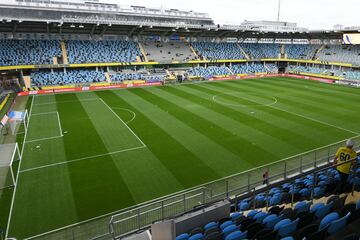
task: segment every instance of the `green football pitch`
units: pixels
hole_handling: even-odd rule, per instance
[[[248,80],[213,82],[168,86],[37,96],[29,97],[27,106],[30,113],[30,121],[14,199],[10,214],[9,237],[25,238],[102,215],[191,187],[294,155],[336,142],[360,134],[360,89],[289,78],[265,78]]]

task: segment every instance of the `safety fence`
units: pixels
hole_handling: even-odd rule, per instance
[[[80,223],[76,224],[41,235],[35,236],[28,239],[70,239],[74,240],[85,239],[118,239],[129,234],[150,226],[152,223],[177,216],[189,211],[220,200],[228,198],[235,198],[247,194],[255,189],[260,189],[267,186],[263,182],[263,172],[268,172],[268,181],[272,183],[285,180],[299,174],[304,173],[329,164],[334,159],[334,154],[339,147],[345,145],[345,140],[327,146],[306,152],[275,162],[252,169],[230,176],[170,195],[122,210],[115,213]],[[353,138],[356,144],[355,149],[360,150],[360,135]]]

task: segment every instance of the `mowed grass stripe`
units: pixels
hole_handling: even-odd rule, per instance
[[[8,220],[10,209],[12,199],[14,191],[14,188],[7,188],[9,189],[4,189],[0,191],[0,229],[7,229]],[[14,105],[12,109],[15,110],[23,111],[26,109],[29,111],[31,104],[32,97],[27,96],[22,98],[17,98]],[[3,138],[0,142],[1,144],[9,142],[13,142],[15,140],[19,145],[19,149],[21,150],[24,137],[24,134],[19,134],[13,137],[13,139]],[[5,114],[8,110],[8,108],[12,103],[12,101],[8,101],[7,106],[1,111]],[[13,164],[15,172],[17,172],[19,165],[18,161],[13,163]],[[23,132],[24,130],[23,128],[19,128],[19,132]]]
[[[208,109],[225,117],[220,124],[227,128],[226,119],[231,119],[236,125],[233,130],[239,128],[243,137],[252,143],[270,152],[276,152],[277,158],[283,158],[290,152],[297,152],[302,150],[303,142],[308,139],[298,134],[294,131],[272,123],[271,121],[257,117],[257,114],[251,114],[252,109],[248,107],[247,111],[238,111],[238,110],[215,102],[210,100],[212,95],[207,93],[204,89],[198,89],[188,86],[181,86],[177,87],[172,87],[166,90],[184,99],[191,99],[192,102],[197,102]],[[266,158],[268,163],[270,155],[269,154]],[[287,151],[283,153],[282,149],[287,149]],[[209,121],[211,121],[213,117],[209,117]]]
[[[283,89],[287,89],[291,88],[291,92],[296,92],[296,96],[303,96],[304,98],[316,101],[317,104],[322,105],[331,104],[332,108],[326,109],[327,111],[336,110],[336,111],[341,110],[341,113],[347,114],[346,113],[350,114],[356,111],[356,108],[350,108],[350,106],[355,106],[360,100],[359,94],[356,95],[345,92],[341,94],[336,91],[334,92],[330,89],[325,87],[329,87],[336,88],[341,86],[336,85],[336,86],[323,83],[315,83],[311,81],[301,80],[292,80],[288,81],[283,79],[263,79],[260,81],[249,81],[248,84],[258,85],[262,85],[258,87],[266,87],[265,85],[273,87],[279,89],[279,93],[283,91]],[[288,93],[287,95],[286,93],[282,95],[292,97],[292,95]],[[360,90],[349,88],[355,92]]]
[[[238,121],[244,121],[248,122],[252,128],[258,128],[258,129],[281,139],[287,140],[289,142],[293,145],[299,148],[301,152],[318,147],[318,144],[315,144],[313,137],[307,133],[313,130],[313,129],[298,121],[298,117],[291,116],[291,118],[289,118],[288,114],[281,112],[276,114],[271,108],[270,110],[265,106],[251,106],[251,108],[239,106],[228,106],[214,102],[213,100],[213,96],[223,93],[223,92],[213,88],[207,84],[202,84],[198,85],[185,86],[190,89],[193,93],[208,99],[208,100],[213,102],[214,105],[221,105],[224,109],[228,108],[234,111],[238,112]],[[227,96],[228,100],[237,103],[236,99],[231,96]],[[269,141],[267,144],[272,145]],[[283,148],[280,152],[284,152]],[[283,154],[287,154],[286,150]],[[252,101],[248,104],[253,104]],[[211,86],[213,83],[209,83]]]
[[[117,167],[137,203],[139,203],[163,196],[184,189],[181,183],[175,177],[148,147],[143,147],[143,148],[133,151],[124,152],[124,153],[112,156]],[[107,91],[105,92],[96,92],[96,94],[104,100],[109,106],[114,107],[114,111],[122,118],[125,120],[129,118],[128,112],[122,109],[130,109],[136,114],[136,118],[128,125],[132,130],[142,138],[143,127],[147,127],[146,118],[135,109],[130,106],[111,91]],[[153,127],[149,126],[149,131],[153,136],[144,139],[146,143],[150,143],[151,148],[155,143],[159,144],[159,148],[163,147],[165,143],[155,140],[163,135],[157,131],[157,126]]]
[[[236,116],[238,113],[230,110],[224,114],[223,106],[218,106],[217,104],[213,104],[209,101],[180,90],[185,88],[181,87],[167,87],[152,89],[147,89],[158,96],[168,100],[168,101],[181,106],[184,111],[180,112],[181,116],[186,116],[183,112],[187,112],[188,118],[183,119],[191,125],[195,121],[194,114],[198,120],[198,124],[203,126],[205,129],[202,134],[207,134],[220,144],[226,147],[235,154],[239,156],[242,160],[253,166],[257,166],[269,162],[269,159],[277,159],[281,156],[274,154],[274,148],[268,148],[265,142],[270,141],[275,145],[278,144],[292,150],[292,146],[276,138],[250,127],[247,122],[242,121]],[[258,154],[254,157],[250,157],[255,150]],[[239,171],[244,170],[243,166],[235,168]],[[192,125],[193,128],[199,129],[199,125]],[[255,137],[245,136],[251,134]],[[256,138],[253,134],[256,130]],[[214,129],[214,125],[219,127],[215,128]],[[260,139],[263,141],[256,141]]]
[[[177,140],[175,137],[179,132],[178,127],[171,122],[166,122],[153,104],[144,101],[136,95],[132,93],[132,90],[120,90],[116,91],[98,92],[98,95],[110,104],[120,106],[131,110],[136,113],[136,117],[130,126],[146,144],[148,148],[152,153],[168,170],[181,185],[185,188],[193,187],[193,186],[219,178],[220,176],[215,172],[193,153],[183,146],[182,142]],[[165,178],[162,184],[167,184]]]
[[[278,82],[286,83],[289,85],[302,87],[300,86],[307,86],[311,87],[306,89],[310,92],[311,92],[330,97],[332,96],[336,96],[340,97],[345,95],[351,98],[355,98],[352,100],[358,99],[359,97],[358,93],[358,89],[353,87],[345,86],[334,84],[329,84],[316,81],[306,80],[302,79],[288,78],[268,78],[271,80],[281,80]],[[341,101],[341,98],[338,99]]]
[[[339,98],[334,96],[320,96],[317,94],[309,94],[308,88],[304,88],[304,86],[300,86],[288,92],[290,86],[286,83],[281,80],[268,80],[250,81],[246,82],[250,85],[254,86],[258,86],[261,91],[264,91],[264,89],[268,89],[269,83],[271,83],[271,87],[278,89],[278,92],[287,91],[287,93],[283,94],[279,93],[279,98],[285,101],[294,101],[298,104],[303,104],[305,105],[298,108],[301,110],[303,109],[307,111],[311,114],[315,114],[320,112],[326,112],[325,117],[331,116],[329,117],[335,116],[344,120],[348,118],[349,114],[354,114],[357,109],[355,107],[355,102],[351,105],[351,99],[348,99],[346,94],[340,99],[344,101],[339,101]],[[353,115],[354,120],[360,120],[360,115]],[[357,102],[360,102],[360,96],[359,98]],[[280,101],[279,104],[280,104],[284,101]],[[346,104],[343,104],[345,100]],[[329,109],[329,104],[331,106]]]
[[[106,148],[108,152],[117,152],[115,151],[130,149],[143,146],[142,141],[138,140],[136,135],[134,135],[120,119],[100,99],[97,101],[80,101],[83,107],[89,117]],[[93,95],[97,96],[94,92]]]
[[[133,92],[146,101],[156,103],[157,107],[161,109],[165,113],[170,116],[169,121],[182,128],[183,133],[192,138],[183,141],[187,143],[194,142],[188,147],[192,147],[191,151],[203,158],[209,166],[223,175],[231,174],[236,168],[240,166],[245,169],[253,166],[252,164],[240,158],[239,153],[241,150],[242,146],[237,145],[236,142],[230,141],[236,137],[231,133],[208,121],[204,118],[199,117],[187,111],[181,107],[182,103],[173,104],[164,98],[149,92],[151,89],[134,89]],[[206,149],[212,149],[212,154],[208,156],[208,152]]]
[[[46,229],[55,229],[78,220],[72,190],[69,172],[65,167],[58,169],[49,169],[45,171],[37,172],[20,173],[17,185],[17,190],[10,227],[10,236],[14,236],[20,239],[41,233]],[[50,141],[26,143],[22,159],[21,170],[31,167],[50,163],[56,161],[66,161],[63,140],[50,140]],[[49,124],[44,126],[43,121],[38,121],[38,118],[31,116],[28,132],[27,140],[36,137],[37,133],[32,129],[36,129],[41,134],[47,134]],[[37,105],[32,105],[32,112],[36,111]],[[53,208],[62,210],[61,212],[53,211]],[[34,102],[39,98],[34,95]],[[51,127],[58,129],[57,125]],[[20,233],[18,229],[22,230]]]
[[[39,171],[21,173],[19,177],[16,196],[12,213],[12,217],[10,225],[9,236],[18,239],[22,239],[43,233],[44,232],[62,227],[79,221],[76,204],[76,196],[73,192],[72,176],[66,166],[51,168]],[[51,155],[64,154],[60,152],[55,152]],[[30,160],[29,155],[28,158],[23,158],[23,160]]]
[[[338,112],[334,112],[328,109],[332,109],[332,105],[330,104],[323,108],[317,107],[317,103],[316,101],[311,104],[305,104],[301,96],[296,101],[292,100],[286,96],[279,95],[278,100],[279,100],[276,106],[272,106],[271,108],[279,110],[288,111],[292,113],[303,115],[303,118],[309,117],[319,121],[323,121],[323,125],[330,124],[343,128],[343,124],[347,122],[349,118],[345,116],[340,122],[341,114],[338,114]],[[277,92],[276,86],[272,86],[272,84],[268,82],[268,87],[264,86],[258,86],[253,80],[252,85],[243,84],[241,85],[237,83],[231,82],[223,82],[224,85],[228,85],[228,88],[241,90],[262,89],[258,91],[266,94],[265,89],[266,87],[268,91]],[[293,95],[293,96],[297,97],[297,91],[291,89],[287,91]],[[346,129],[350,130],[346,132],[354,131],[353,129],[348,128]],[[354,115],[360,115],[354,112],[353,116]],[[296,108],[296,111],[292,110]],[[355,132],[351,134],[356,134]],[[335,128],[334,126],[331,127]]]
[[[70,174],[73,194],[79,221],[105,214],[135,204],[134,200],[122,177],[116,167],[111,156],[107,155],[102,157],[76,162],[66,165]],[[95,127],[89,118],[85,110],[75,94],[65,94],[63,95],[56,95],[56,101],[72,100],[73,101],[70,105],[66,104],[58,104],[58,108],[62,121],[64,131],[69,131],[63,138],[67,159],[72,159],[86,155],[103,153],[108,152]]]
[[[293,119],[304,124],[304,128],[309,127],[314,128],[310,133],[314,134],[319,133],[322,139],[326,139],[331,140],[331,143],[354,135],[354,133],[337,128],[338,127],[331,126],[320,120],[314,119],[310,119],[305,116],[297,115],[297,113],[292,111],[288,112],[289,111],[276,107],[278,106],[271,106],[263,109],[263,111],[272,112],[275,114],[285,114],[289,119]],[[239,86],[229,86],[229,82],[223,82],[216,85],[216,87],[212,85],[211,87],[219,89],[219,91],[229,90],[230,91],[238,90],[240,91],[245,89],[246,87],[238,85]],[[235,96],[231,96],[231,98],[242,100],[240,97]],[[290,108],[295,109],[291,105]]]

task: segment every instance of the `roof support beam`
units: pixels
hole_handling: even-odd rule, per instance
[[[18,22],[15,22],[13,26],[12,31],[13,37],[16,33]]]
[[[93,36],[95,30],[97,26],[98,25],[93,25],[93,27],[91,29],[90,36]]]
[[[105,33],[107,29],[107,26],[105,25],[103,25],[103,28],[101,32],[101,36],[102,38]]]
[[[129,33],[129,36],[132,36],[134,32],[138,27],[136,26],[134,27],[133,27]]]

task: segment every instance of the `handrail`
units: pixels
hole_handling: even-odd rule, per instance
[[[261,180],[258,179],[252,180],[250,175],[254,173],[259,174],[258,170],[268,170],[273,167],[279,167],[284,166],[283,170],[275,174],[269,174],[269,180],[278,181],[287,180],[307,174],[313,170],[319,169],[323,170],[324,166],[328,166],[331,162],[331,158],[335,156],[329,152],[334,152],[335,149],[331,149],[331,147],[338,146],[342,141],[323,148],[320,148],[313,151],[309,151],[280,161],[274,162],[230,176],[198,186],[206,187],[212,190],[212,196],[209,201],[202,204],[205,206],[210,202],[216,200],[233,198],[242,194],[251,192],[250,189],[254,189],[254,191],[258,188],[263,185]],[[126,235],[126,230],[122,231],[121,227],[125,228],[129,227],[126,222],[131,222],[134,216],[114,221],[110,221],[111,228],[114,230],[113,235],[113,239]],[[234,179],[241,177],[242,176],[247,176],[248,180],[247,185],[241,185],[241,181],[238,180],[235,187],[230,187],[230,182]],[[291,160],[299,160],[300,164],[301,165],[291,166]],[[309,154],[314,158],[309,162],[304,161]],[[114,235],[114,231],[120,232],[120,235]],[[120,229],[116,229],[116,225],[120,225]],[[263,186],[260,191],[264,191]],[[344,162],[337,165],[345,164]],[[128,210],[127,214],[131,214]],[[324,149],[326,153],[324,156]],[[359,136],[355,137],[359,139]],[[218,185],[224,185],[219,187]],[[122,214],[126,216],[126,213]]]
[[[269,171],[269,181],[273,184],[279,184],[284,180],[288,181],[296,176],[308,174],[315,169],[321,169],[325,166],[329,166],[334,156],[333,154],[337,148],[344,144],[345,140],[330,145],[300,154],[275,162],[271,163],[227,177],[172,194],[134,206],[124,209],[112,214],[112,216],[108,214],[98,218],[53,231],[48,234],[44,234],[32,237],[29,239],[48,239],[54,236],[56,237],[51,239],[98,239],[105,237],[118,238],[148,227],[155,221],[174,217],[193,210],[195,208],[200,208],[219,200],[226,199],[235,199],[240,196],[243,197],[247,194],[256,191],[264,191],[261,176],[265,170]],[[357,145],[355,149],[360,148],[360,136],[355,136]]]

